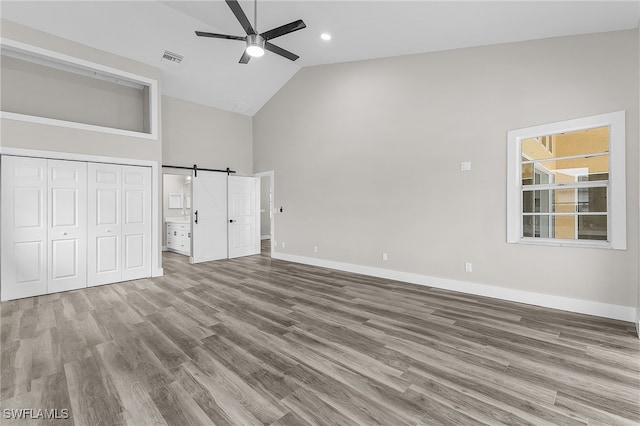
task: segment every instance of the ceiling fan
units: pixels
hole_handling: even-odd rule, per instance
[[[195,32],[197,36],[224,39],[246,41],[246,48],[238,63],[247,64],[251,57],[258,57],[263,56],[266,50],[270,51],[293,61],[297,60],[300,57],[269,42],[270,40],[283,35],[306,28],[306,25],[301,19],[259,34],[256,32],[257,26],[257,0],[254,0],[254,27],[252,26],[237,0],[225,0],[245,31],[247,35],[243,37],[239,36],[220,34],[198,31]]]

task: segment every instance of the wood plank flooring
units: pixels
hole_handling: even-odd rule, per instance
[[[577,424],[640,425],[640,341],[634,334],[633,324],[535,307],[274,260],[266,255],[189,266],[185,257],[167,252],[163,257],[166,276],[1,303],[0,408],[69,409],[68,420],[7,420],[0,410],[1,424],[110,425],[435,425],[508,424],[512,425]]]

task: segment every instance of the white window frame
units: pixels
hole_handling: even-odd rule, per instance
[[[625,128],[625,111],[610,113],[508,131],[507,202],[507,243],[602,248],[621,250],[626,250],[626,202],[625,143],[626,139]],[[522,191],[521,160],[522,156],[521,145],[521,140],[555,134],[585,130],[600,127],[609,127],[609,166],[607,226],[608,241],[586,240],[574,240],[551,238],[539,238],[523,237],[522,220]]]

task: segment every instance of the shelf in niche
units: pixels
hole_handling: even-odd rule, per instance
[[[30,114],[20,108],[6,108],[7,102],[3,102],[0,118],[5,119],[92,131],[154,140],[158,140],[158,85],[156,80],[56,52],[4,38],[0,38],[1,52],[3,58],[11,58],[15,60],[34,64],[35,69],[41,71],[42,67],[51,68],[53,74],[68,76],[71,85],[77,83],[72,79],[76,78],[82,83],[95,79],[99,89],[93,91],[92,96],[110,85],[125,91],[131,91],[140,90],[143,94],[141,100],[140,108],[137,112],[141,118],[138,126],[142,131],[71,120],[58,117],[48,117],[44,114]]]

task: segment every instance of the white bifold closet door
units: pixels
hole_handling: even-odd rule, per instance
[[[8,300],[86,287],[86,176],[87,164],[83,162],[52,160],[22,157],[2,156],[2,235],[1,300]]]
[[[2,258],[0,287],[2,300],[7,300],[44,294],[47,292],[47,232],[48,228],[47,213],[47,187],[48,181],[47,160],[20,157],[2,156],[1,168],[2,190],[2,210],[1,214],[2,228]]]
[[[52,293],[86,287],[87,251],[87,162],[47,160],[49,177],[48,198],[48,279],[47,292]]]
[[[259,254],[261,249],[260,240],[260,179],[255,177],[229,176],[228,181],[228,258],[233,258],[252,255]]]
[[[122,281],[138,279],[151,276],[151,190],[151,168],[147,167],[127,166],[122,166],[122,248],[123,254]]]
[[[147,277],[151,276],[151,169],[147,167],[127,166],[108,164],[90,163],[88,173],[89,188],[88,193],[89,240],[88,255],[88,285],[92,286]]]
[[[110,164],[90,163],[88,167],[88,215],[89,219],[88,238],[89,243],[88,268],[88,285],[92,286],[120,281],[122,276],[121,260],[122,232],[121,217],[122,179],[121,174],[122,166]]]

